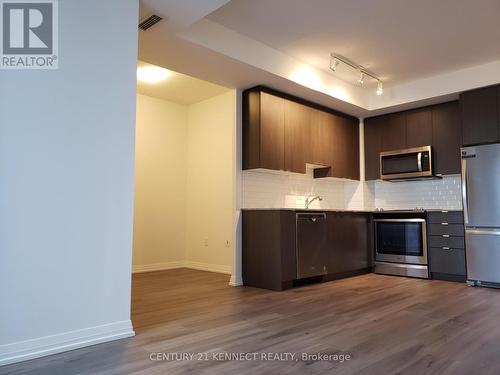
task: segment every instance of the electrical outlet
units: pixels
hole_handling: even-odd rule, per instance
[[[208,247],[208,239],[206,236],[203,240],[203,246]]]
[[[230,240],[226,240],[225,243],[225,245],[228,249],[230,246]]]

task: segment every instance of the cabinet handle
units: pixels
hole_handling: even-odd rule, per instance
[[[443,234],[442,237],[447,238],[449,238],[451,236],[447,234]]]
[[[441,225],[448,225],[448,223],[446,222],[442,222]]]
[[[442,247],[443,250],[452,250],[448,247]]]

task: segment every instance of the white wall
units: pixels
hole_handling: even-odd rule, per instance
[[[235,130],[236,92],[230,92],[187,106],[141,95],[137,95],[136,181],[134,226],[133,271],[140,272],[185,267],[227,273],[232,271],[234,240],[233,226],[235,191],[234,183],[235,161]]]
[[[136,156],[135,181],[135,204],[134,221],[133,266],[134,271],[147,271],[180,267],[185,261],[186,182],[188,106],[178,104],[142,95],[137,95]]]
[[[188,266],[195,268],[215,270],[222,272],[231,273],[234,250],[234,196],[235,132],[236,93],[234,90],[190,106],[188,114],[188,136],[187,173],[186,238],[186,258]]]
[[[132,235],[135,104],[135,73],[137,46],[138,0],[59,0],[59,69],[52,71],[0,71],[0,364],[132,335],[130,320],[130,282]]]

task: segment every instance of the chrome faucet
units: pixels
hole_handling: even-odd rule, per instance
[[[311,204],[316,200],[322,201],[323,200],[321,196],[310,196],[306,198],[305,203],[305,209],[308,209]]]

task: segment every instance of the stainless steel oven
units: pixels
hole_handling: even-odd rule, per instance
[[[426,227],[426,221],[424,217],[400,217],[409,215],[386,214],[386,218],[381,215],[373,220],[374,224],[375,269],[375,273],[391,274],[424,278],[428,278],[427,244]]]
[[[432,148],[431,146],[425,146],[421,147],[418,147],[392,151],[380,152],[380,178],[383,180],[413,180],[439,178],[439,176],[435,176],[433,171]]]

